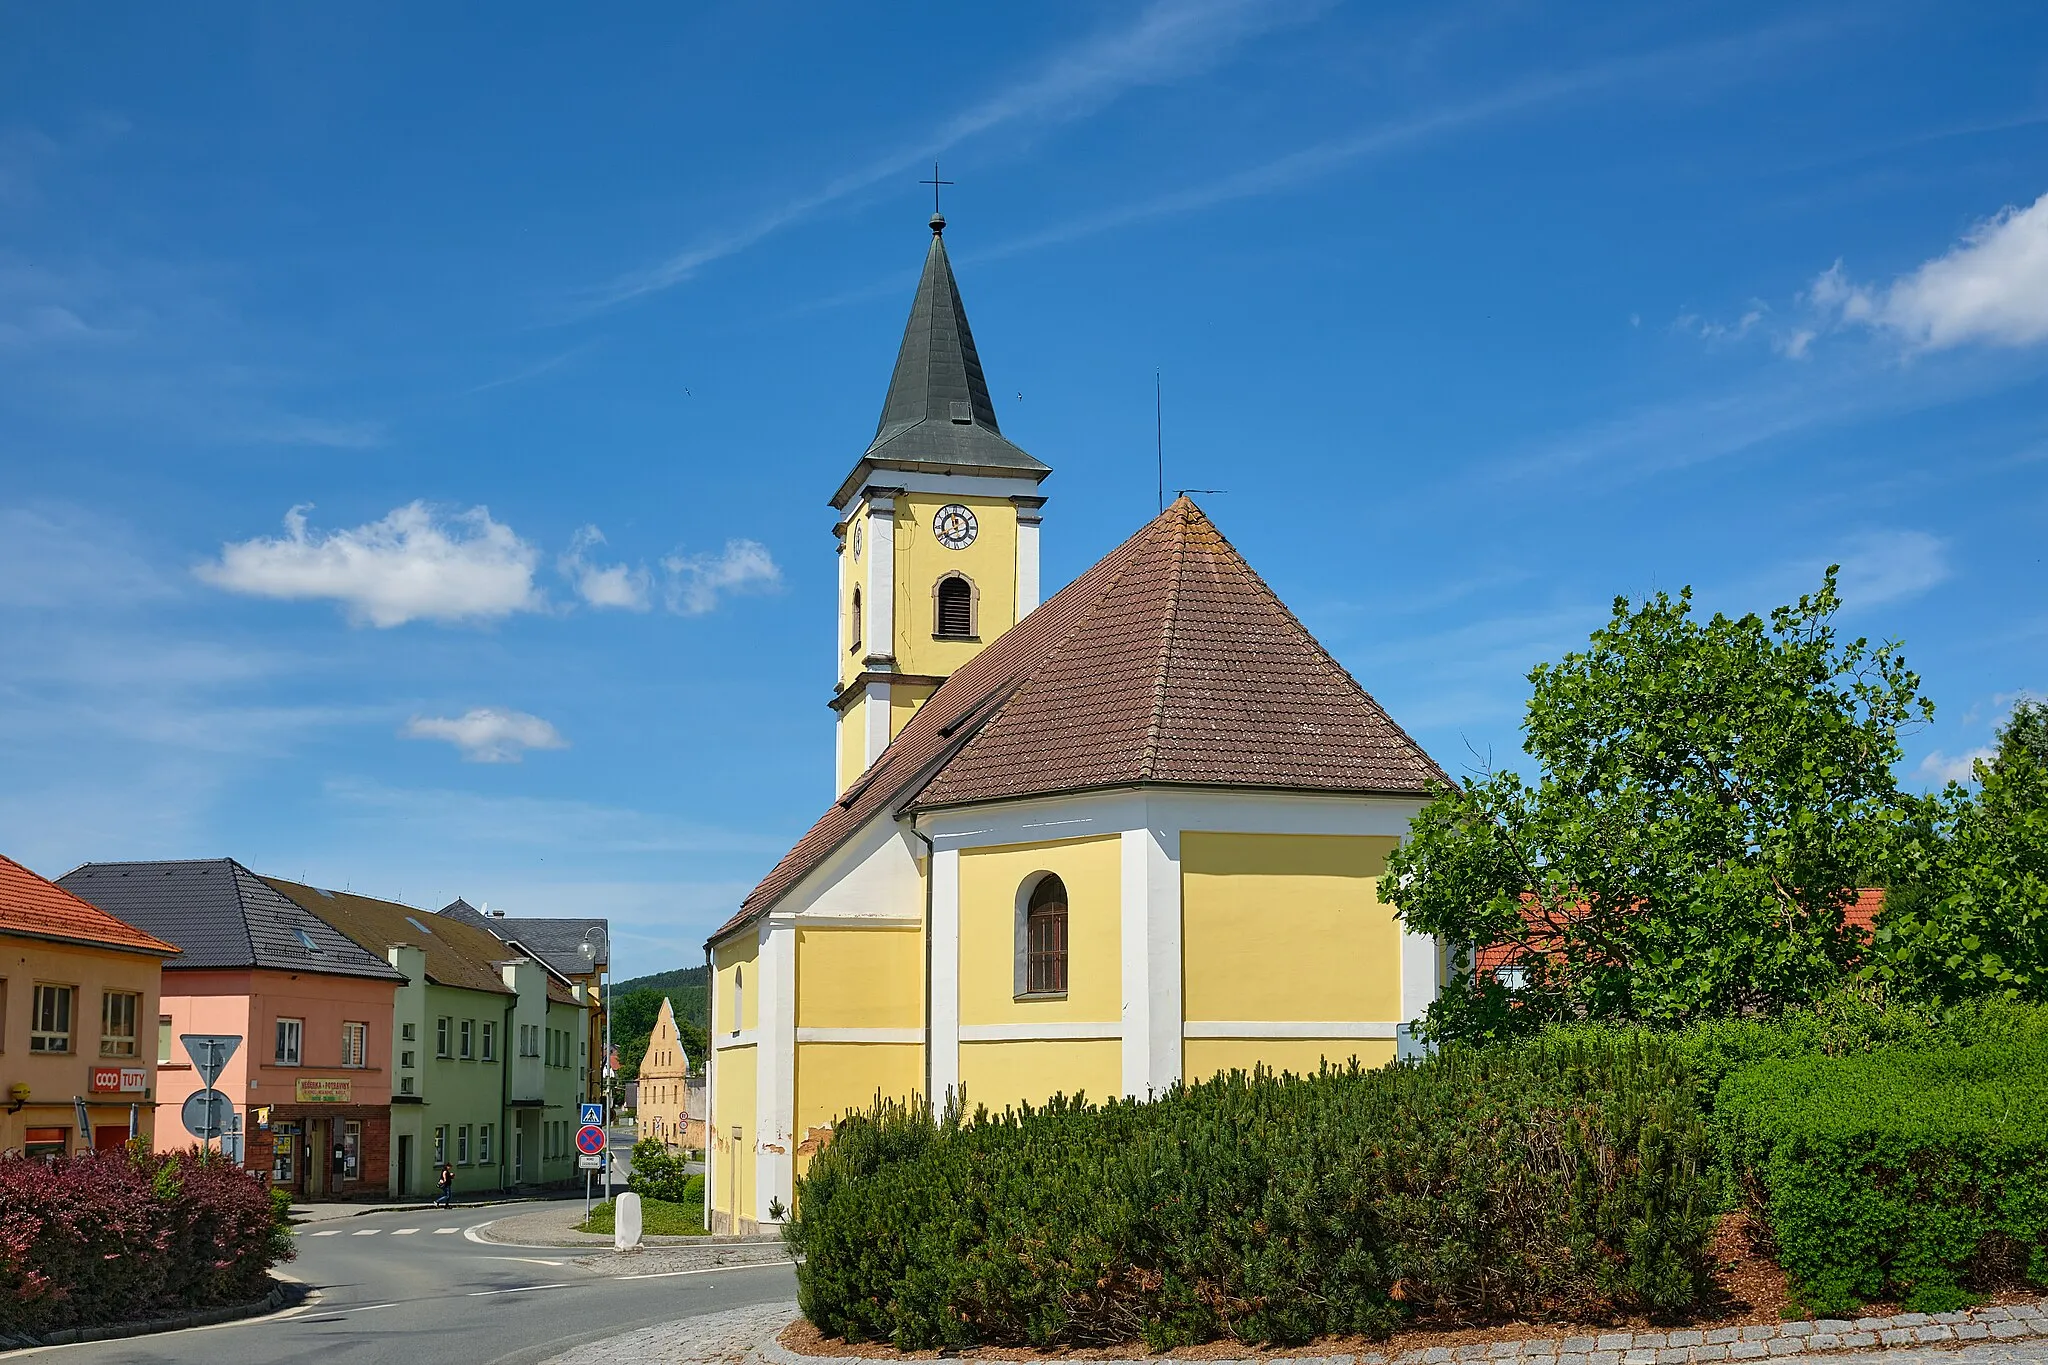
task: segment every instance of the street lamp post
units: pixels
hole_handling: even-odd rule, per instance
[[[598,1070],[599,1074],[605,1128],[609,1134],[613,1119],[611,1060],[611,1019],[609,1007],[607,975],[609,963],[608,935],[603,925],[591,925],[585,932],[579,945],[579,951],[598,976],[598,997],[604,1024]],[[605,1158],[605,1180],[608,1198],[611,1191],[612,1158],[608,1146]]]

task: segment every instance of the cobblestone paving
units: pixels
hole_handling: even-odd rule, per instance
[[[693,1317],[586,1344],[554,1358],[548,1365],[620,1365],[621,1361],[639,1365],[740,1365],[758,1358],[759,1349],[797,1316],[794,1303],[782,1303]],[[2003,1361],[1985,1365],[2006,1365]]]

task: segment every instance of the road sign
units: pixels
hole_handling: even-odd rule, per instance
[[[603,1107],[602,1103],[583,1103],[579,1105],[580,1113],[580,1126],[588,1126],[601,1125],[604,1120]]]
[[[606,1135],[602,1129],[593,1125],[586,1125],[578,1129],[575,1140],[578,1151],[585,1156],[595,1157],[604,1151],[606,1146]]]
[[[602,1156],[594,1154],[584,1154],[579,1156],[579,1168],[587,1170],[595,1170],[600,1168],[602,1163]]]
[[[209,1088],[192,1093],[184,1102],[181,1113],[181,1119],[188,1132],[204,1141],[216,1138],[228,1130],[231,1118],[235,1117],[233,1104],[227,1095],[220,1091]]]
[[[180,1038],[205,1086],[210,1088],[243,1040],[241,1035],[181,1034]]]

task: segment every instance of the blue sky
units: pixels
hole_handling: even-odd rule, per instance
[[[1007,433],[1054,468],[1043,541],[1048,589],[1078,573],[1154,511],[1152,375],[1164,374],[1168,485],[1227,490],[1203,499],[1226,532],[1362,682],[1452,770],[1515,761],[1527,669],[1582,642],[1615,596],[1694,584],[1707,607],[1768,610],[1843,562],[1849,628],[1903,640],[1940,713],[1911,739],[1902,778],[1924,786],[1982,744],[2015,693],[2048,691],[2048,16],[2032,5],[1415,5],[1160,0],[1128,5],[491,7],[10,7],[0,79],[0,849],[53,876],[86,859],[233,855],[262,870],[436,906],[459,894],[519,913],[609,913],[629,971],[697,962],[702,938],[829,799],[833,516],[825,501],[869,440],[923,250],[932,159],[951,180],[948,240]]]

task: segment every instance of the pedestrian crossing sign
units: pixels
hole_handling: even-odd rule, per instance
[[[581,1103],[580,1108],[580,1121],[579,1126],[594,1126],[603,1124],[603,1105],[599,1103]]]

